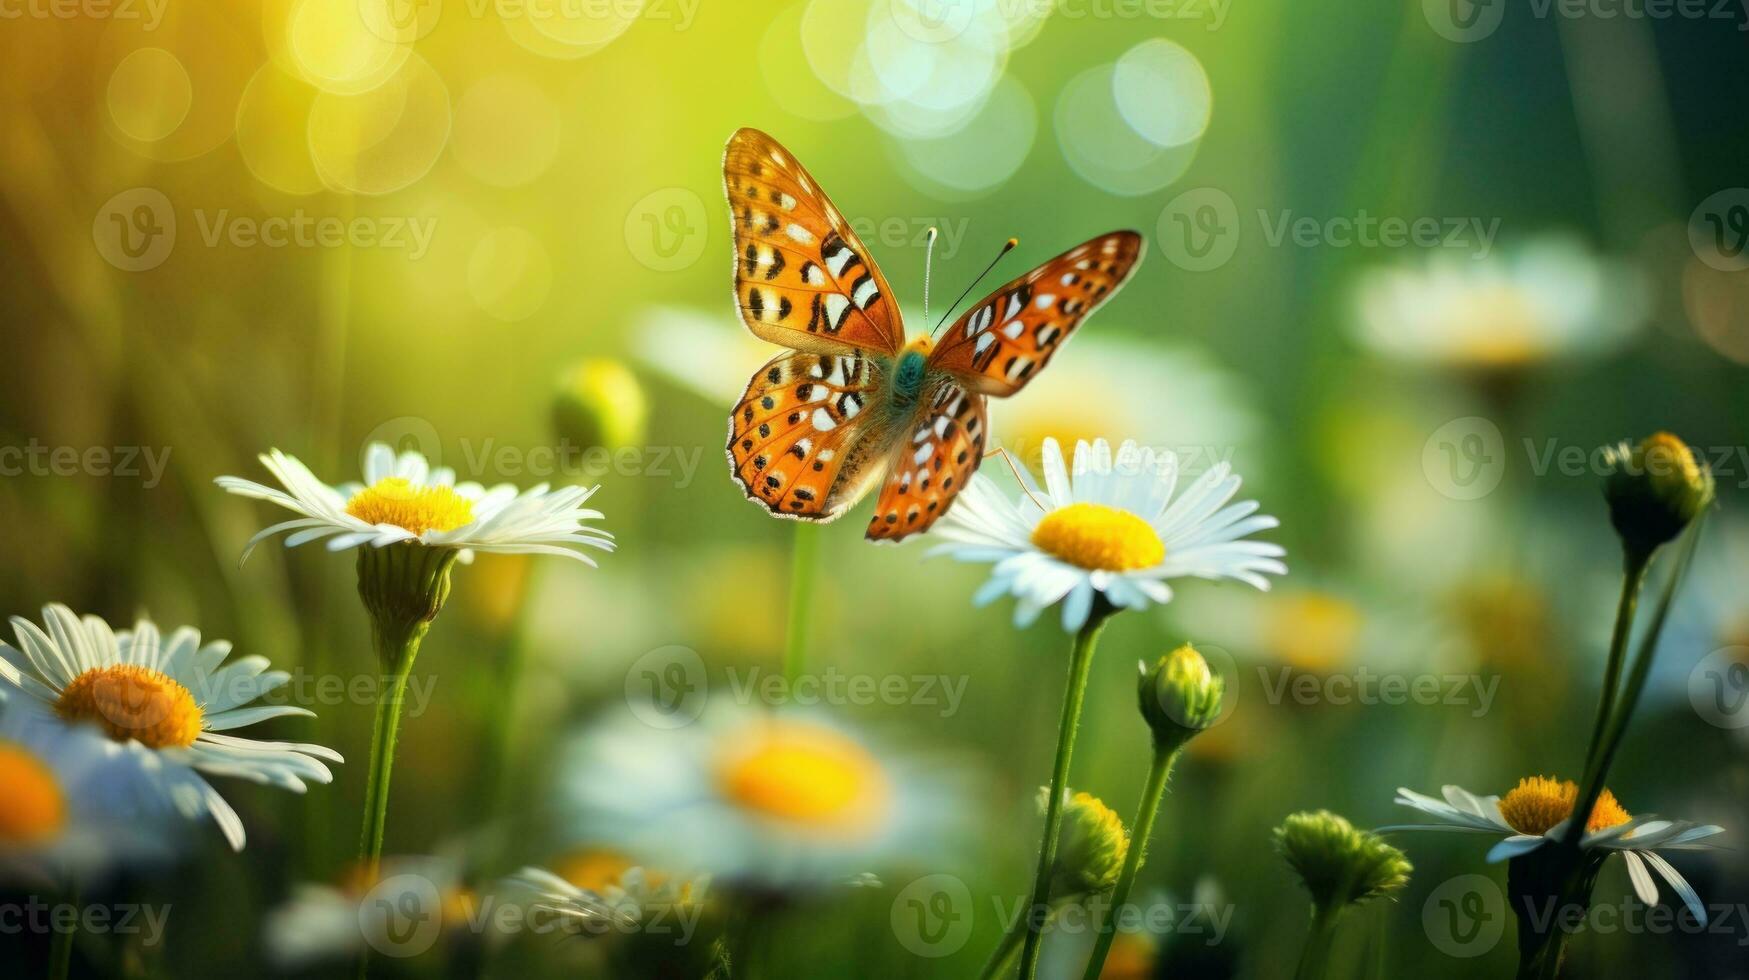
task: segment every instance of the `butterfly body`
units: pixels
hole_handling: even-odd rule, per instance
[[[1018,392],[1047,362],[1077,326],[1129,276],[1142,255],[1142,239],[1133,232],[1114,232],[1085,242],[1004,285],[956,320],[936,344],[926,335],[908,341],[889,286],[853,230],[791,154],[763,132],[744,128],[732,136],[725,151],[724,179],[734,233],[735,292],[742,320],[756,336],[789,349],[756,371],[730,418],[727,452],[732,476],[748,496],[776,516],[820,522],[833,521],[879,482],[883,485],[867,537],[894,541],[926,529],[943,514],[981,461],[987,436],[986,395],[1004,397]]]

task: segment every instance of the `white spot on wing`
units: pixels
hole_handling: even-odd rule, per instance
[[[829,413],[823,408],[817,408],[812,417],[812,424],[817,431],[829,431],[835,428],[837,424]]]

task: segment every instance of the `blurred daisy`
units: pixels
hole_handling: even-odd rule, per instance
[[[521,492],[508,483],[488,488],[473,482],[458,483],[452,468],[431,468],[422,454],[409,450],[397,456],[386,443],[372,443],[365,452],[363,482],[331,486],[320,481],[296,458],[274,450],[259,458],[284,489],[276,489],[234,476],[221,476],[215,481],[230,493],[271,502],[302,516],[264,528],[250,539],[243,556],[245,560],[260,541],[287,531],[287,547],[325,539],[330,550],[339,551],[367,545],[378,548],[407,541],[459,552],[462,560],[470,560],[472,552],[556,554],[595,564],[579,547],[612,551],[612,534],[582,523],[603,518],[603,513],[582,506],[598,488],[567,487],[552,491],[545,483]]]
[[[385,858],[374,875],[357,869],[340,885],[303,884],[295,886],[288,900],[266,914],[263,924],[265,944],[270,960],[282,970],[301,970],[320,963],[349,960],[372,951],[399,958],[416,957],[442,940],[481,934],[492,920],[481,897],[463,881],[461,863],[449,857],[417,856]]]
[[[1424,263],[1375,270],[1360,280],[1357,291],[1357,338],[1376,353],[1397,360],[1467,369],[1501,369],[1521,367],[1561,357],[1604,353],[1621,345],[1642,326],[1649,310],[1648,290],[1636,270],[1594,255],[1575,240],[1547,238],[1530,243],[1511,254],[1477,259],[1436,254]]]
[[[143,619],[133,629],[116,633],[98,616],[78,617],[61,604],[44,607],[44,627],[13,616],[18,648],[0,643],[0,679],[40,702],[62,721],[101,733],[134,757],[183,817],[211,814],[234,849],[241,850],[246,839],[241,819],[201,774],[241,778],[302,793],[308,781],[327,783],[333,778],[323,760],[342,762],[340,754],[319,745],[251,740],[228,732],[275,717],[314,714],[298,706],[250,704],[290,680],[284,671],[268,671],[269,661],[259,656],[245,657],[221,667],[232,648],[225,640],[202,645],[199,631],[183,626],[161,641],[157,626]]]
[[[1434,830],[1499,835],[1504,838],[1487,853],[1489,862],[1507,860],[1528,853],[1564,834],[1579,792],[1576,783],[1538,776],[1523,779],[1504,797],[1480,797],[1452,784],[1442,788],[1443,802],[1400,787],[1395,803],[1413,808],[1440,820],[1440,824],[1395,826],[1385,830]],[[1691,886],[1658,851],[1700,850],[1718,846],[1699,842],[1724,832],[1720,826],[1659,819],[1646,814],[1632,818],[1606,788],[1591,811],[1581,843],[1583,849],[1601,848],[1622,854],[1636,893],[1642,902],[1652,906],[1659,898],[1649,867],[1659,873],[1703,924],[1707,920],[1706,907]]]
[[[1053,438],[1043,445],[1044,489],[1022,470],[1023,493],[1010,500],[991,478],[977,473],[935,532],[949,542],[930,551],[963,561],[993,563],[993,576],[973,600],[980,606],[1008,593],[1018,598],[1015,625],[1026,627],[1047,607],[1061,601],[1063,629],[1074,632],[1087,622],[1097,595],[1116,608],[1139,608],[1171,600],[1170,578],[1237,579],[1262,590],[1270,587],[1264,574],[1285,574],[1281,546],[1247,539],[1248,535],[1278,526],[1276,519],[1258,514],[1253,500],[1229,504],[1241,483],[1225,463],[1216,464],[1178,493],[1178,457],[1124,443],[1115,456],[1104,439],[1077,444],[1072,471]]]
[[[609,931],[634,931],[673,915],[684,915],[687,908],[703,903],[711,880],[706,876],[681,881],[634,865],[604,875],[591,874],[581,879],[530,866],[507,878],[501,890],[508,896],[521,896],[532,912],[549,914],[574,925],[568,930],[593,935]]]
[[[586,730],[570,742],[561,761],[560,780],[568,822],[590,841],[603,842],[636,858],[659,858],[663,866],[719,877],[730,883],[778,887],[834,884],[854,874],[929,859],[959,827],[966,802],[938,759],[924,760],[882,747],[835,723],[813,714],[774,714],[717,701],[689,726],[657,730],[628,715]]]
[[[68,727],[20,699],[10,707],[0,695],[0,881],[55,887],[64,874],[84,881],[115,866],[164,857],[177,842],[164,818],[169,810],[136,760],[112,741],[84,727]]]

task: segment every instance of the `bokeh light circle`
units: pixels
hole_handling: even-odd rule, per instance
[[[131,52],[116,65],[106,88],[106,101],[112,122],[125,136],[145,142],[155,142],[166,138],[178,128],[186,118],[193,100],[192,82],[187,71],[174,54],[161,48],[144,46]]]
[[[311,157],[308,130],[311,107],[318,93],[315,88],[287,74],[271,61],[262,65],[245,89],[237,110],[236,135],[239,152],[245,165],[258,181],[281,192],[299,195],[313,194],[324,187]]]
[[[1113,85],[1114,65],[1102,65],[1082,72],[1063,86],[1055,106],[1054,119],[1060,148],[1074,172],[1094,185],[1112,193],[1129,196],[1148,194],[1168,186],[1188,169],[1195,155],[1197,142],[1164,148],[1140,136],[1121,115],[1115,102]]]
[[[522,0],[523,14],[537,32],[563,45],[592,51],[604,46],[624,34],[642,13],[645,0]]]
[[[473,176],[491,185],[507,187],[527,183],[546,171],[556,156],[560,138],[560,120],[558,108],[542,89],[525,76],[508,74],[483,77],[468,87],[456,102],[450,149],[464,169]]]
[[[528,231],[515,227],[503,227],[488,233],[475,246],[468,261],[467,280],[470,295],[477,306],[488,315],[506,322],[523,320],[537,312],[546,301],[552,282],[551,261],[544,246]]]
[[[412,54],[411,42],[416,33],[416,22],[400,30],[401,38],[385,37],[383,32],[392,22],[382,18],[373,23],[361,14],[360,0],[296,0],[286,13],[285,32],[286,55],[307,82],[325,91],[340,94],[356,94],[376,88],[397,72]]]
[[[816,77],[831,90],[843,97],[860,100],[852,85],[868,28],[872,4],[866,0],[810,0],[800,17],[800,34],[804,58]],[[868,60],[861,58],[862,69],[866,72]]]
[[[334,189],[366,194],[383,194],[404,188],[429,172],[447,141],[451,122],[449,95],[442,80],[423,58],[413,54],[396,74],[376,88],[363,93],[344,95],[324,91],[313,100],[309,120],[309,149],[324,183]]]
[[[1038,128],[1037,107],[1021,82],[1005,75],[977,113],[959,130],[945,137],[894,140],[907,174],[918,178],[922,190],[962,197],[981,195],[1001,185],[1016,173],[1034,144]]]
[[[1212,110],[1212,93],[1209,79],[1201,64],[1189,50],[1171,41],[1156,38],[1138,44],[1120,57],[1114,67],[1112,80],[1115,103],[1119,112],[1132,128],[1147,140],[1164,147],[1179,146],[1199,139],[1207,128]]]

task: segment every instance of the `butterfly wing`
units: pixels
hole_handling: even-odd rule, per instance
[[[903,326],[889,287],[852,228],[798,161],[769,135],[744,127],[731,136],[724,154],[724,182],[733,229],[735,294],[744,323],[760,339],[794,349],[824,354],[859,349],[895,355],[904,343]]]
[[[943,336],[929,358],[929,367],[951,373],[970,391],[1001,397],[1014,394],[1042,369],[1075,329],[1125,282],[1135,269],[1145,249],[1142,237],[1131,230],[1105,234],[1066,251],[1004,285],[960,317]]]
[[[770,361],[755,374],[731,417],[728,454],[733,477],[748,497],[778,516],[820,522],[830,522],[860,498],[884,459],[871,457],[870,447],[882,444],[880,413],[868,405],[881,392],[884,381],[878,361],[853,350],[840,356],[787,351]]]
[[[889,462],[886,478],[866,535],[871,540],[898,540],[926,530],[945,513],[980,463],[987,432],[986,399],[943,374],[936,382],[907,439],[900,440]]]

